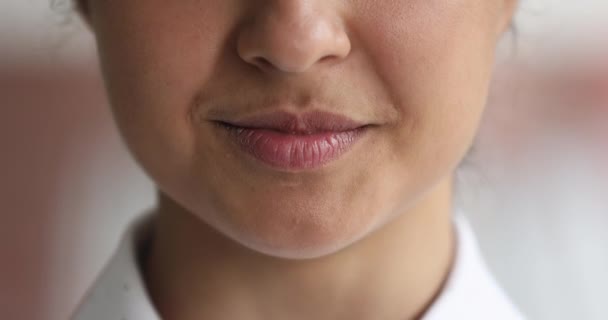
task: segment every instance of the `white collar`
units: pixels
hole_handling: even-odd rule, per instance
[[[481,256],[472,230],[463,215],[458,214],[453,218],[457,239],[457,250],[453,267],[442,291],[422,320],[520,320],[525,319],[510,301],[489,272]],[[161,320],[152,304],[137,264],[136,252],[144,237],[148,232],[150,215],[145,215],[133,222],[122,239],[118,249],[88,292],[71,320],[106,320],[110,319],[133,320]]]
[[[442,291],[422,320],[450,320],[454,319],[473,320],[521,320],[526,319],[513,304],[488,270],[479,250],[473,231],[463,214],[459,213],[453,219],[456,232],[457,242],[456,257],[451,271]]]

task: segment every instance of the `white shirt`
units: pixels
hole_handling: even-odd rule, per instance
[[[481,256],[473,233],[466,219],[461,215],[455,215],[454,220],[457,241],[456,258],[445,285],[438,297],[421,320],[520,320],[525,319],[511,302],[489,272]],[[137,250],[148,233],[150,216],[146,215],[134,222],[123,237],[118,249],[88,292],[73,316],[72,320],[161,320],[152,304],[144,284],[137,262]]]

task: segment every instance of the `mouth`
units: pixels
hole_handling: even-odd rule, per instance
[[[228,133],[224,136],[234,145],[249,159],[253,159],[278,170],[294,171],[318,169],[346,154],[369,130],[374,125],[357,121],[344,116],[317,111],[299,115],[283,112],[255,116],[241,120],[219,120],[213,121],[223,132]]]
[[[225,125],[239,128],[271,130],[284,133],[300,135],[308,135],[323,132],[341,132],[354,130],[369,125],[352,119],[348,117],[336,114],[318,111],[298,115],[286,112],[279,112],[268,114],[257,115],[246,119],[232,121],[228,120],[220,120],[219,122]]]

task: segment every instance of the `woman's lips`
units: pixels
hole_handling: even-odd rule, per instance
[[[367,123],[362,123],[341,115],[319,111],[313,111],[298,115],[284,111],[274,112],[275,113],[257,115],[238,120],[222,120],[221,122],[237,127],[256,129],[266,129],[295,134],[309,134],[321,132],[340,132],[352,130],[365,126]]]
[[[236,122],[217,121],[218,126],[228,132],[228,136],[241,150],[272,167],[287,170],[308,170],[318,168],[332,161],[337,159],[351,149],[354,144],[367,132],[368,125],[362,124],[342,116],[319,112],[305,114],[299,117],[289,113],[283,112],[259,116]]]

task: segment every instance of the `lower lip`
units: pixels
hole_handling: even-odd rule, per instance
[[[356,142],[360,140],[367,131],[366,126],[352,130],[337,132],[323,132],[311,134],[293,134],[266,129],[242,128],[219,124],[221,128],[228,132],[228,136],[243,151],[264,163],[272,167],[285,170],[309,170],[319,168],[339,158],[352,148]]]

